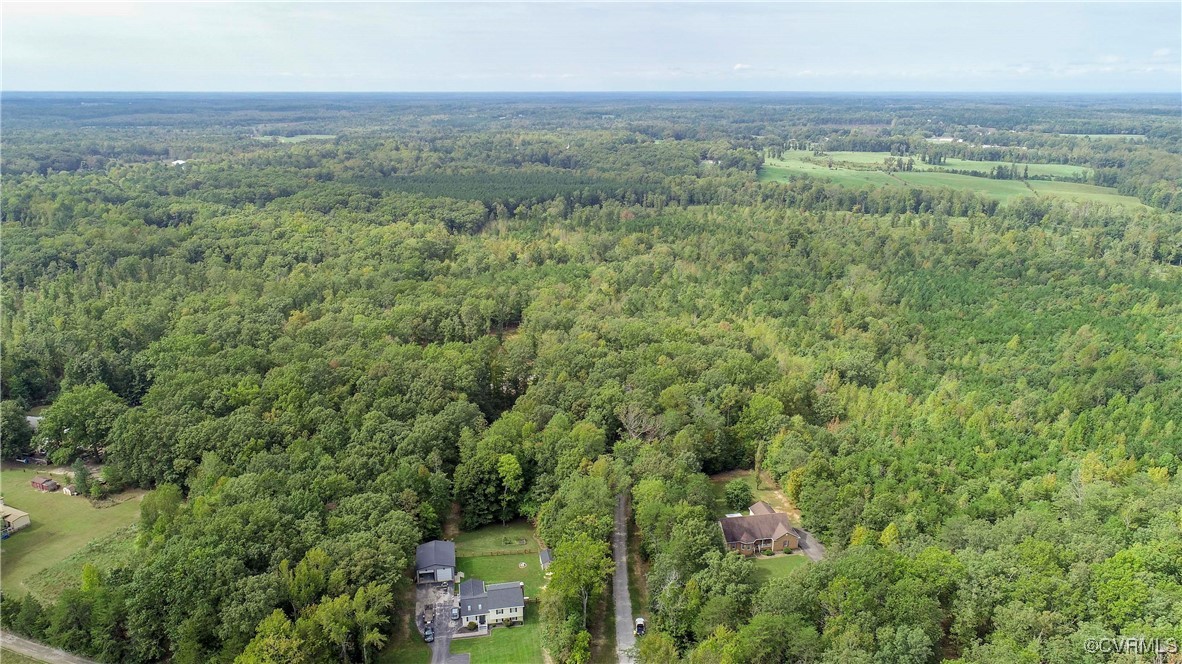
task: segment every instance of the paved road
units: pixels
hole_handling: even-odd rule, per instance
[[[52,664],[96,664],[93,661],[72,655],[66,652],[25,639],[5,631],[0,631],[0,644],[7,649],[34,659]]]
[[[819,562],[825,555],[826,551],[824,546],[810,533],[801,529],[798,529],[801,534],[799,541],[800,550],[814,562]]]
[[[625,496],[621,494],[617,500],[613,541],[613,553],[615,565],[613,580],[613,597],[615,612],[616,641],[618,661],[622,664],[630,664],[634,662],[631,652],[635,644],[633,629],[634,622],[629,591],[627,560],[627,538],[628,526]]]

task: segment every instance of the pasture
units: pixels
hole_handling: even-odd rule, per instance
[[[30,591],[42,601],[53,600],[63,585],[63,577],[76,567],[80,574],[82,560],[88,553],[60,569],[54,569],[75,554],[83,552],[93,543],[108,553],[119,551],[124,545],[105,541],[110,537],[130,527],[138,521],[141,491],[127,492],[115,497],[117,504],[97,509],[86,498],[67,496],[60,492],[45,493],[34,490],[28,481],[39,473],[45,473],[44,469],[4,469],[0,474],[0,487],[6,504],[29,513],[32,524],[0,543],[0,588],[3,592],[18,596]]]
[[[882,170],[865,170],[881,163],[888,153],[833,152],[824,157],[814,157],[808,152],[787,152],[782,159],[766,159],[759,173],[759,181],[787,181],[792,175],[802,174],[825,179],[843,186],[861,188],[888,186],[925,189],[943,187],[972,192],[1005,202],[1028,196],[1051,197],[1135,207],[1144,207],[1136,198],[1118,194],[1115,189],[1080,183],[1042,180],[1003,180],[932,170],[940,168],[915,161],[913,171],[888,173]],[[1086,170],[1082,167],[1057,164],[1030,164],[1030,173],[1062,177]],[[971,170],[977,168],[988,169],[1003,163],[949,159],[944,169]],[[829,167],[828,158],[833,158],[833,168]]]

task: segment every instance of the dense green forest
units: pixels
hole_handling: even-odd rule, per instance
[[[1166,638],[1182,635],[1182,135],[1174,98],[996,98],[697,96],[118,96],[86,98],[4,94],[1,365],[5,459],[42,448],[54,464],[101,460],[104,481],[93,494],[148,488],[133,554],[110,572],[89,571],[51,605],[4,591],[5,628],[105,662],[370,662],[387,642],[419,543],[440,535],[455,503],[464,530],[525,516],[560,560],[539,607],[545,646],[556,662],[589,661],[588,599],[606,589],[615,496],[628,494],[646,562],[652,629],[640,642],[639,661],[889,663],[1130,661],[1085,651],[1085,640],[1123,635]],[[853,189],[803,176],[784,183],[758,181],[763,155],[798,141],[825,141],[828,149],[1089,166],[1097,182],[1143,200],[1141,210],[1041,197],[1007,203],[953,189]],[[762,584],[749,561],[722,551],[708,474],[759,466],[781,485],[828,552],[824,560]],[[48,406],[35,436],[20,416],[34,406]],[[1140,134],[1140,141],[1085,139],[1064,133]],[[333,136],[294,143],[259,136]]]

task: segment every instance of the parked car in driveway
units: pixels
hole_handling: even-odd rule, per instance
[[[456,621],[460,620],[460,611],[459,607],[451,607],[451,620]]]
[[[646,632],[646,626],[644,618],[637,618],[635,624],[635,634],[638,636],[643,636]]]
[[[432,643],[435,639],[435,633],[433,627],[427,627],[424,632],[424,638],[427,643]]]

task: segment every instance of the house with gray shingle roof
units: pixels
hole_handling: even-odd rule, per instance
[[[786,550],[790,551],[799,548],[800,532],[790,525],[786,514],[775,512],[771,506],[761,501],[751,506],[747,516],[729,516],[720,520],[719,523],[727,548],[748,555],[767,550],[778,552]]]
[[[460,584],[460,604],[461,624],[496,625],[511,623],[520,623],[524,621],[524,583],[514,582],[487,584],[478,579],[469,579]]]

